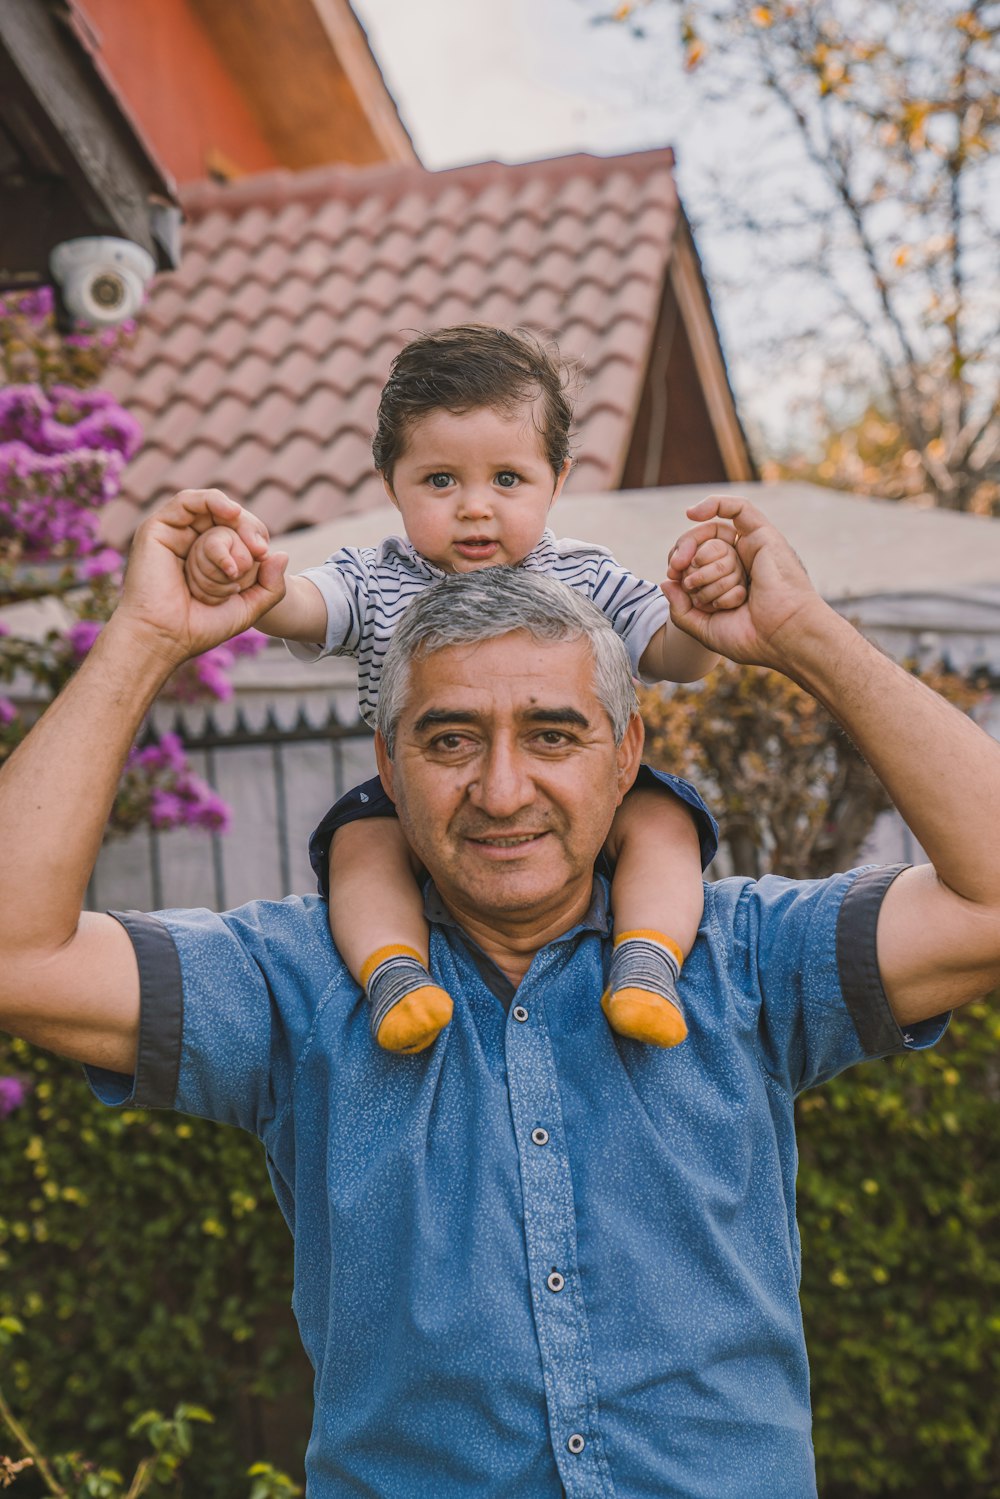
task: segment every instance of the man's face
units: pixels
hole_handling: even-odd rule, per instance
[[[445,901],[459,914],[465,909],[487,919],[549,918],[590,891],[593,863],[608,832],[614,811],[635,776],[642,743],[641,722],[635,717],[621,748],[615,746],[611,724],[594,691],[592,654],[587,640],[545,644],[520,631],[475,645],[449,647],[412,663],[408,698],[398,726],[394,759],[390,762],[379,739],[379,768],[412,848],[431,875]]]

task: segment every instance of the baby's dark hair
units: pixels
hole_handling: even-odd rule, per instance
[[[405,447],[409,427],[421,416],[439,409],[457,413],[487,408],[507,413],[540,401],[540,414],[536,420],[552,471],[558,476],[568,455],[572,405],[566,390],[573,376],[554,344],[545,344],[529,330],[498,328],[483,324],[464,324],[418,335],[395,357],[381,395],[372,449],[376,469],[391,483],[393,469]]]

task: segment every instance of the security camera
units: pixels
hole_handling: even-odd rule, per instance
[[[76,320],[96,325],[111,326],[135,316],[143,304],[145,287],[156,270],[154,259],[143,247],[128,240],[110,237],[85,237],[63,242],[55,247],[50,256],[51,273],[57,282],[66,311]]]

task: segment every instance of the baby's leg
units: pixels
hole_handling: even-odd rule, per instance
[[[364,987],[372,1009],[371,1030],[379,1045],[391,1051],[416,1052],[428,1047],[451,1018],[453,1007],[451,997],[433,981],[428,971],[429,934],[409,849],[399,825],[392,817],[371,817],[341,825],[334,835],[330,852],[330,924],[334,942],[353,976]]]
[[[699,837],[689,808],[678,798],[666,792],[641,789],[629,793],[617,814],[606,847],[615,864],[612,887],[615,939],[609,982],[601,1004],[613,1029],[620,1034],[658,1046],[671,1047],[686,1039],[687,1028],[676,986],[681,966],[694,942],[703,911],[703,886]]]

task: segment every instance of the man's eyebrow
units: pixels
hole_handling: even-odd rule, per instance
[[[449,709],[429,709],[416,720],[413,726],[414,732],[419,732],[444,725],[455,724],[468,724],[480,722],[481,715],[471,710]]]
[[[414,723],[412,731],[419,733],[444,726],[481,723],[483,715],[472,710],[433,708],[426,710]],[[546,707],[541,706],[528,709],[523,716],[525,720],[531,723],[562,725],[570,725],[584,729],[591,728],[590,721],[578,709],[568,706]]]
[[[578,710],[568,706],[563,707],[539,707],[528,710],[524,716],[529,722],[559,724],[567,724],[586,729],[590,727],[590,721]]]

